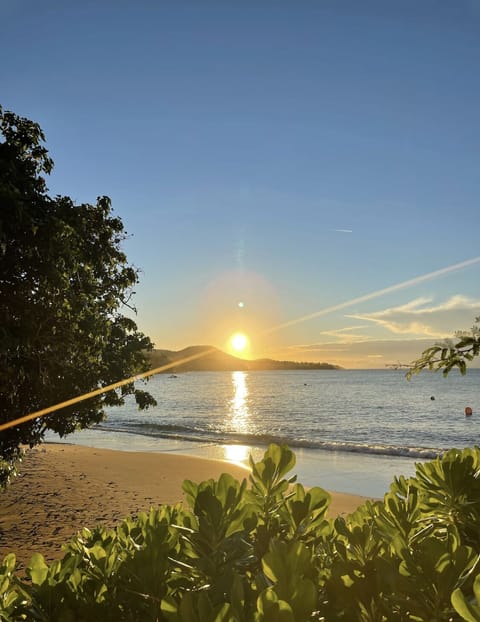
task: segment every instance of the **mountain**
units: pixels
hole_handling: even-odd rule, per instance
[[[290,361],[278,361],[270,359],[245,360],[228,354],[216,348],[204,345],[206,346],[191,346],[179,351],[157,349],[147,353],[147,357],[150,361],[152,368],[178,362],[175,366],[165,371],[168,373],[182,371],[253,371],[276,370],[333,370],[342,369],[341,367],[327,363],[298,362]]]

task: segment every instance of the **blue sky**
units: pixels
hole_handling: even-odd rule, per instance
[[[131,237],[124,245],[130,261],[143,271],[136,295],[137,324],[161,348],[179,349],[191,344],[211,344],[224,349],[232,332],[243,331],[250,336],[249,356],[329,361],[350,367],[384,367],[386,363],[411,360],[433,341],[470,327],[480,312],[480,262],[390,293],[272,331],[285,323],[479,256],[480,194],[480,1],[374,1],[142,2],[35,2],[4,0],[1,38],[0,101],[3,107],[40,122],[56,167],[49,181],[50,192],[71,195],[77,202],[93,202],[98,195],[109,194]]]

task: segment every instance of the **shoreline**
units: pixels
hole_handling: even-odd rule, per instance
[[[19,467],[19,474],[0,496],[0,559],[10,552],[16,553],[19,569],[24,568],[34,552],[42,553],[49,562],[63,557],[62,545],[84,527],[93,528],[98,525],[114,527],[126,517],[161,504],[174,504],[184,500],[181,484],[186,478],[198,482],[211,478],[218,478],[223,471],[241,479],[248,476],[248,468],[223,460],[174,453],[127,451],[115,449],[105,449],[71,444],[45,443],[28,451]],[[369,497],[328,491],[333,496],[328,515],[332,517],[352,512]]]
[[[296,463],[292,473],[297,475],[299,482],[308,487],[319,486],[327,490],[333,490],[355,495],[359,493],[370,498],[383,498],[395,476],[403,475],[407,477],[414,475],[417,458],[402,456],[369,453],[337,451],[321,449],[291,447],[295,453]],[[174,455],[185,455],[223,461],[248,467],[250,454],[256,462],[263,457],[268,445],[247,445],[207,441],[202,442],[172,437],[168,438],[121,431],[91,428],[77,432],[68,437],[68,441],[75,445],[109,449],[151,453],[168,453]],[[45,438],[47,442],[66,442],[52,433]]]

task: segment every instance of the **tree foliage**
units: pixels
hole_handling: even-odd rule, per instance
[[[3,423],[109,384],[148,369],[143,352],[153,347],[150,340],[137,330],[135,322],[121,312],[125,305],[129,306],[133,286],[138,280],[138,271],[128,264],[121,245],[126,236],[121,219],[113,215],[109,198],[100,196],[95,205],[84,203],[77,205],[67,196],[49,197],[44,177],[51,172],[53,164],[44,145],[44,136],[38,124],[0,109],[0,207],[0,422]],[[105,406],[122,404],[125,395],[133,392],[141,408],[155,402],[148,393],[138,390],[131,383],[118,393],[112,392],[0,433],[0,455],[7,464],[18,456],[20,444],[39,444],[48,428],[64,435],[103,419]]]
[[[456,340],[447,340],[441,343],[435,344],[424,351],[419,359],[413,361],[407,374],[407,378],[411,378],[413,374],[417,374],[426,369],[433,371],[442,370],[445,377],[456,366],[463,376],[466,372],[468,363],[480,354],[480,317],[477,317],[473,327],[468,331],[461,331],[456,333]]]
[[[396,477],[383,501],[368,501],[348,517],[328,518],[329,494],[321,488],[306,489],[286,476],[296,460],[289,448],[271,445],[260,462],[253,464],[249,481],[238,481],[228,475],[198,484],[188,481],[183,484],[189,507],[164,505],[124,520],[116,529],[85,529],[64,547],[64,559],[47,564],[41,555],[33,554],[24,579],[15,570],[15,554],[7,555],[0,566],[0,621],[100,620],[116,622],[305,622],[311,620],[357,622],[480,622],[480,448],[451,450],[432,462],[417,465],[416,477]]]

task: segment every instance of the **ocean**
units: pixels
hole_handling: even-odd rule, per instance
[[[454,371],[446,378],[437,373],[424,372],[407,382],[404,371],[387,370],[347,371],[315,370],[310,371],[192,372],[155,376],[145,387],[157,400],[158,406],[143,412],[137,410],[134,401],[129,398],[123,407],[109,409],[107,421],[92,429],[69,436],[65,441],[97,446],[138,451],[172,451],[246,463],[250,452],[257,460],[270,442],[286,443],[296,452],[298,480],[308,486],[319,485],[328,489],[380,497],[385,493],[394,475],[413,473],[415,462],[432,459],[445,449],[479,444],[480,390],[480,369],[470,369],[465,377]],[[465,406],[473,408],[473,417],[464,417]]]

